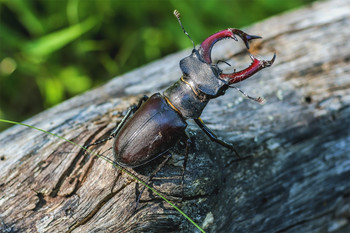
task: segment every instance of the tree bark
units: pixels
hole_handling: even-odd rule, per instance
[[[245,29],[248,33],[260,35],[265,38],[253,43],[249,52],[270,58],[276,50],[277,56],[275,64],[240,84],[248,94],[265,97],[266,103],[261,105],[246,99],[238,92],[233,90],[210,102],[202,115],[204,122],[221,138],[235,145],[243,160],[238,160],[234,153],[210,141],[204,133],[190,121],[188,131],[191,141],[188,158],[184,168],[185,144],[181,143],[171,150],[172,156],[168,163],[157,173],[151,184],[188,215],[207,232],[350,232],[350,41],[350,5],[347,0],[335,0],[322,2],[268,19]],[[32,129],[21,126],[14,126],[0,134],[1,177],[0,182],[0,232],[195,232],[196,228],[171,206],[146,188],[135,212],[136,199],[142,187],[132,178],[96,156],[85,154],[81,149],[62,140]],[[107,137],[117,122],[121,120],[126,109],[144,95],[164,90],[181,76],[178,61],[191,53],[187,50],[169,56],[114,79],[101,87],[71,99],[24,122],[60,135],[80,145],[84,145]],[[225,40],[214,47],[215,57],[228,60],[235,67],[233,60],[244,65],[249,59],[242,46],[231,40]],[[145,166],[131,171],[144,181],[161,160],[160,158]],[[112,141],[91,148],[96,152],[113,159],[111,148]],[[185,185],[181,186],[183,168]]]

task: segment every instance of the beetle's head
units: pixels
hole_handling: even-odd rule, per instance
[[[255,98],[249,96],[239,89],[230,85],[242,81],[248,78],[256,73],[262,69],[271,66],[274,62],[276,57],[275,53],[271,60],[260,60],[256,58],[250,54],[252,62],[248,67],[242,70],[227,74],[222,72],[216,65],[212,65],[211,51],[215,43],[223,39],[229,38],[233,39],[237,41],[236,35],[242,39],[248,50],[249,48],[249,42],[254,39],[261,39],[261,37],[259,36],[250,35],[240,30],[232,28],[227,29],[216,33],[210,36],[202,42],[198,50],[195,49],[195,44],[191,38],[182,25],[180,18],[180,14],[176,9],[173,14],[177,17],[178,21],[184,32],[191,40],[194,48],[191,57],[190,55],[187,59],[191,58],[193,54],[198,54],[197,59],[210,66],[215,75],[211,75],[211,76],[220,80],[225,83],[225,84],[218,89],[214,89],[215,95],[210,94],[206,93],[207,95],[211,95],[213,98],[223,94],[228,87],[232,87],[237,89],[243,94],[247,97],[261,103],[264,101],[261,97]],[[185,74],[189,67],[193,67],[194,62],[190,62],[186,65],[181,65],[180,61],[180,66]],[[203,76],[199,75],[194,75],[199,72],[192,72],[192,77],[197,76],[196,80]],[[182,63],[186,63],[184,58]],[[199,68],[198,64],[196,67]]]

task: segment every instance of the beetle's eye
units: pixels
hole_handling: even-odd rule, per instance
[[[226,90],[224,89],[220,89],[218,92],[218,96],[224,95]]]

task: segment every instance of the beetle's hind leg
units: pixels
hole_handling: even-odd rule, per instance
[[[110,140],[115,137],[120,130],[131,115],[135,113],[141,106],[144,102],[148,100],[149,97],[145,95],[139,100],[139,101],[137,105],[133,104],[135,105],[130,106],[126,114],[120,122],[117,122],[115,127],[109,136],[109,137],[106,138],[84,146],[85,149],[87,149],[91,146],[100,144]]]
[[[218,138],[213,131],[210,130],[204,123],[201,118],[196,118],[198,119],[194,119],[194,120],[199,127],[206,133],[211,140],[233,151],[240,160],[241,158],[239,154],[234,147],[234,146]]]
[[[189,150],[191,142],[192,142],[186,131],[183,138],[184,141],[185,139],[185,145],[186,143],[184,162],[182,168],[181,180],[182,194],[182,200],[184,200],[184,178],[186,167],[187,162],[188,158]],[[168,162],[172,155],[169,151],[166,151],[162,154],[158,156],[164,155],[166,154],[167,155],[166,157],[157,167],[148,178],[146,182],[146,183],[150,183],[153,178],[160,170],[160,169],[164,167],[167,162]],[[138,196],[136,203],[135,210],[136,210],[140,201],[142,195],[146,187],[145,185],[139,193]]]

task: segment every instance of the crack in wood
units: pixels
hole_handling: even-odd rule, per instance
[[[62,174],[55,186],[50,194],[50,197],[56,197],[59,193],[61,188],[65,183],[67,178],[68,179],[72,174],[76,174],[67,182],[75,187],[73,189],[70,193],[64,195],[68,197],[74,195],[79,188],[81,187],[82,183],[87,176],[94,163],[95,162],[93,162],[95,158],[90,156],[91,155],[84,152],[86,151],[81,148],[80,149],[76,156],[72,162]],[[98,130],[94,131],[94,133],[90,135],[89,139],[85,141],[84,146],[88,140],[89,141],[90,138],[93,138],[101,132],[106,128],[108,124],[103,125],[103,126],[98,128]],[[88,166],[85,166],[86,163],[88,163]],[[80,173],[79,170],[83,170]]]
[[[40,209],[44,206],[45,206],[46,202],[46,201],[43,194],[39,192],[37,194],[38,199],[38,203],[37,201],[35,207],[33,210],[34,212],[39,210]]]
[[[76,223],[69,227],[67,233],[69,233],[76,229],[80,226],[86,224],[90,219],[94,217],[99,210],[110,200],[117,194],[127,187],[127,186],[131,184],[124,184],[120,189],[110,193],[97,203],[97,205],[93,208],[91,212],[81,220],[76,222]]]
[[[81,158],[83,156],[81,152],[79,152],[68,167],[67,168],[62,174],[58,180],[58,181],[50,194],[50,197],[54,197],[53,198],[57,196],[59,191],[60,191],[61,186],[63,185],[65,181],[70,175],[74,170],[78,162]]]
[[[78,189],[81,187],[88,175],[90,170],[92,169],[94,163],[94,159],[95,161],[96,157],[90,157],[89,162],[88,161],[86,166],[86,164],[78,164],[83,168],[78,168],[78,170],[82,170],[80,174],[75,178],[77,180],[74,186],[74,188],[71,192],[71,193],[64,195],[67,197],[69,197],[75,195]]]

